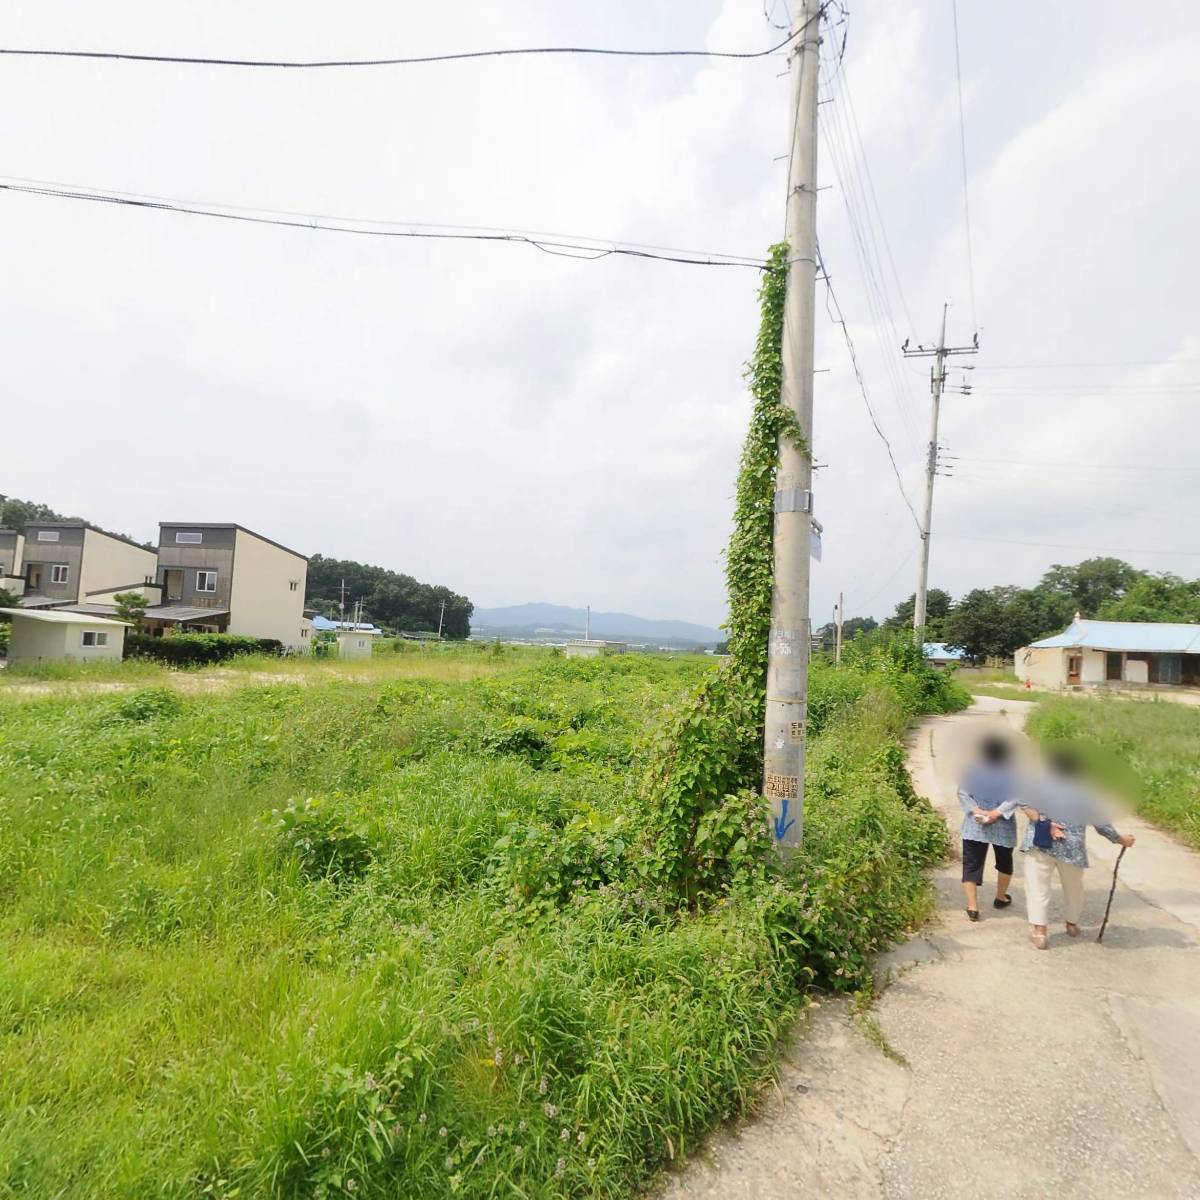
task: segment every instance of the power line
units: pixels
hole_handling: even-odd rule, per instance
[[[972,535],[946,534],[942,536],[959,540],[966,540],[989,543],[1006,544],[1059,549],[1086,550],[1098,553],[1121,553],[1200,557],[1200,550],[1156,549],[1144,547],[1102,547],[1071,543],[1050,543],[1001,538],[991,538]]]
[[[817,251],[818,269],[825,284],[827,295],[827,311],[832,321],[841,327],[847,346],[852,366],[861,394],[875,430],[884,444],[899,490],[919,532],[923,529],[905,489],[890,442],[881,427],[870,401],[864,377],[860,367],[853,341],[818,246]]]
[[[1192,473],[1200,471],[1200,466],[1119,463],[1115,462],[1090,462],[981,457],[966,455],[948,454],[944,456],[947,460],[958,461],[975,466],[986,464],[998,467],[1002,465],[1013,465],[1027,467],[1047,467],[1094,470],[1124,470],[1157,472],[1164,471],[1172,471]]]
[[[976,308],[974,275],[968,185],[968,173],[966,152],[964,106],[963,100],[957,9],[957,0],[951,0],[953,19],[955,62],[959,116],[960,120],[960,148],[965,232],[970,299],[973,326],[978,329]]]
[[[989,363],[978,366],[976,370],[1000,370],[1005,371],[1039,369],[1083,369],[1120,368],[1144,366],[1169,366],[1178,363],[1193,363],[1200,362],[1200,357],[1156,360],[1137,360],[1086,362],[1057,362],[998,364]]]
[[[614,242],[576,235],[536,234],[525,231],[345,218],[313,217],[267,209],[253,210],[227,205],[203,205],[163,198],[77,188],[70,185],[0,182],[0,191],[58,198],[289,228],[393,238],[515,243],[528,245],[547,253],[593,261],[613,255],[705,266],[736,266],[763,269],[767,262],[759,258]]]
[[[543,55],[579,55],[646,58],[699,58],[749,60],[767,57],[787,47],[800,31],[796,30],[781,41],[764,50],[748,52],[664,49],[660,50],[565,46],[561,47],[524,47],[481,50],[428,55],[370,59],[322,60],[269,60],[35,48],[0,48],[0,55],[18,57],[57,58],[190,65],[298,69],[368,67],[418,65],[503,57]]]

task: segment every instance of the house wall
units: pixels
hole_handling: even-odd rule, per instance
[[[1082,656],[1081,682],[1085,684],[1103,684],[1106,680],[1106,651],[1091,649],[1084,649],[1080,652]]]
[[[84,526],[59,527],[31,524],[26,527],[23,554],[23,572],[28,579],[30,566],[41,567],[41,583],[36,587],[26,589],[67,604],[80,600],[79,584],[85,531]],[[62,584],[52,584],[50,569],[53,565],[66,565],[68,569],[67,581]],[[56,541],[40,541],[39,534],[48,536],[58,534]]]
[[[371,635],[363,633],[345,632],[338,634],[337,638],[339,658],[348,659],[361,659],[371,657],[373,639]]]
[[[115,605],[115,598],[118,594],[130,592],[143,596],[149,605],[156,605],[161,603],[161,589],[153,584],[144,584],[134,587],[117,587],[111,590],[87,594],[87,603],[94,604]]]
[[[1066,677],[1066,652],[1058,648],[1042,648],[1026,647],[1016,651],[1014,657],[1014,673],[1022,682],[1028,679],[1033,686],[1048,688],[1059,688],[1065,685]]]
[[[0,576],[16,576],[21,574],[21,565],[23,541],[23,535],[13,530],[0,530]]]
[[[239,531],[234,528],[197,525],[173,525],[160,525],[156,580],[163,588],[163,603],[178,603],[182,605],[228,610],[231,606],[236,538]],[[168,598],[165,582],[166,569],[183,571],[182,590],[178,600]],[[197,571],[202,569],[217,571],[216,592],[197,592]],[[175,534],[180,531],[201,533],[201,544],[176,544]]]
[[[63,660],[66,656],[66,635],[71,626],[13,616],[8,652],[9,664],[24,663],[35,663],[41,660]]]
[[[125,627],[120,625],[97,624],[82,618],[77,622],[51,622],[18,615],[13,617],[8,656],[9,663],[34,662],[41,660],[57,660],[90,661],[103,660],[118,661],[122,658]],[[108,644],[104,646],[82,646],[82,635],[86,630],[107,633]]]
[[[92,599],[87,593],[101,589],[123,589],[126,585],[139,583],[155,575],[156,557],[153,552],[92,529],[84,529],[83,551],[77,600]]]
[[[277,639],[293,651],[302,649],[300,633],[303,614],[307,567],[307,561],[302,557],[272,544],[242,529],[237,529],[236,536],[228,633]]]
[[[302,616],[301,621],[300,640],[298,648],[299,653],[312,653],[315,637],[315,631],[313,623],[310,619]]]

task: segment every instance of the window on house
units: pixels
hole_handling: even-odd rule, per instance
[[[357,648],[365,648],[366,644],[365,640],[359,639],[357,642]]]
[[[294,592],[298,590],[298,581],[292,579],[289,583],[289,587],[290,591]]]
[[[175,544],[202,544],[203,536],[201,532],[197,531],[177,531],[175,535]]]
[[[108,636],[107,632],[95,631],[84,631],[82,634],[82,646],[106,646],[108,641]]]
[[[301,637],[306,639],[309,635],[309,631],[305,628],[301,628]]]
[[[197,592],[208,593],[212,593],[216,591],[217,579],[217,572],[214,570],[201,570],[196,572],[196,588]]]
[[[51,583],[58,584],[64,584],[68,582],[69,569],[67,565],[51,565]]]
[[[52,542],[56,543],[60,541],[60,532],[56,530],[39,530],[37,534],[37,542]]]

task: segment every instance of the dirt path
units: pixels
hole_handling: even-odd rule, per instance
[[[929,927],[882,963],[894,979],[877,1004],[876,1017],[889,1043],[910,1065],[898,1066],[869,1042],[840,1002],[821,1005],[788,1052],[776,1088],[754,1122],[714,1137],[705,1156],[666,1184],[659,1200],[781,1200],[800,1196],[958,1198],[963,1196],[1060,1198],[1200,1197],[1200,857],[1137,821],[1121,822],[1139,841],[1124,861],[1112,918],[1102,946],[1095,942],[1116,851],[1094,833],[1088,838],[1091,860],[1082,939],[1067,939],[1056,907],[1049,952],[1035,952],[1027,942],[1019,855],[1012,909],[992,910],[990,879],[981,922],[972,926],[963,917],[957,858],[937,873],[938,913]],[[918,790],[929,796],[958,831],[959,812],[946,752],[953,739],[989,720],[1021,726],[1028,705],[981,698],[967,713],[926,720],[914,735],[909,762]]]

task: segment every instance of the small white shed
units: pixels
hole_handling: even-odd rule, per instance
[[[48,661],[121,661],[127,624],[107,618],[65,611],[1,608],[0,616],[10,618],[12,623],[8,652],[8,664]]]
[[[336,634],[338,649],[338,658],[343,659],[358,659],[372,657],[372,639],[378,634],[378,630],[372,629],[339,629]]]

